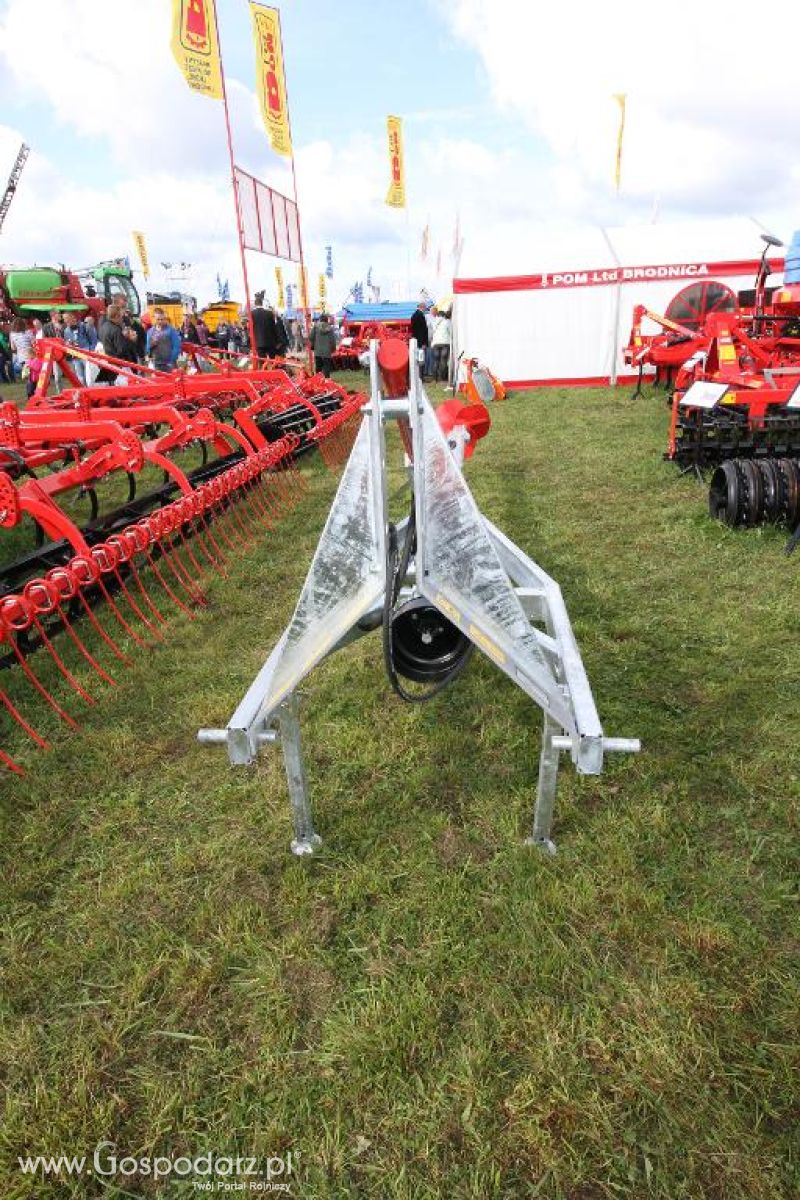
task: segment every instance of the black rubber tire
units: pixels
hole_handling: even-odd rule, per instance
[[[761,475],[763,495],[762,510],[763,521],[774,523],[780,519],[780,495],[779,476],[774,462],[770,459],[759,459],[756,463]]]
[[[794,529],[798,522],[797,514],[800,489],[800,482],[797,475],[795,461],[787,458],[774,460],[774,465],[778,479],[779,503],[779,521],[788,525],[790,529]]]
[[[791,459],[787,461],[789,468],[789,472],[793,479],[793,485],[790,490],[791,496],[793,503],[787,510],[787,523],[791,529],[795,529],[800,523],[800,462],[796,459]]]
[[[727,460],[715,469],[710,482],[709,499],[709,512],[711,517],[733,527],[740,523],[740,504],[741,492],[739,474],[736,464],[733,460]]]
[[[742,485],[742,501],[741,505],[742,519],[742,524],[751,528],[755,526],[762,520],[763,508],[763,486],[761,473],[756,463],[750,459],[741,459],[736,460],[740,474],[740,481]]]

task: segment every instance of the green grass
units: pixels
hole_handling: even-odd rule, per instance
[[[104,1138],[126,1153],[300,1154],[294,1196],[412,1200],[467,1198],[789,1200],[799,1192],[797,1076],[798,568],[776,530],[730,531],[707,519],[705,490],[661,461],[668,416],[661,399],[628,400],[626,391],[552,390],[516,394],[491,410],[495,425],[467,469],[483,511],[562,584],[607,734],[642,737],[642,755],[612,759],[600,779],[561,772],[554,830],[560,853],[552,860],[522,845],[531,823],[540,713],[481,657],[451,691],[425,707],[405,707],[389,693],[376,635],[332,658],[303,685],[302,721],[308,776],[324,850],[310,862],[289,855],[290,821],[280,754],[270,749],[254,770],[229,769],[224,753],[195,744],[197,727],[224,724],[289,617],[336,484],[319,461],[303,464],[311,493],[299,508],[209,589],[209,607],[192,620],[175,617],[168,641],[129,670],[72,735],[43,718],[55,746],[47,755],[14,743],[29,771],[23,780],[4,778],[2,1010],[4,1197],[197,1195],[188,1183],[30,1181],[14,1168],[17,1154],[88,1154]]]

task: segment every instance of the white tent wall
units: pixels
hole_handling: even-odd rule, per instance
[[[613,334],[616,305],[616,287],[573,289],[549,293],[544,290],[521,290],[456,296],[454,325],[457,355],[462,350],[486,363],[499,378],[511,383],[531,380],[576,379],[610,376],[613,359]]]
[[[737,217],[713,221],[680,222],[604,229],[583,227],[579,230],[539,227],[515,230],[513,254],[491,263],[491,248],[482,243],[471,256],[467,245],[454,286],[454,354],[480,358],[506,383],[609,381],[632,372],[623,362],[622,351],[628,341],[633,309],[637,303],[662,314],[677,292],[695,281],[716,278],[735,291],[753,286],[756,262],[763,248],[759,235],[764,227],[751,218]],[[658,277],[654,269],[673,268],[669,278]],[[511,257],[514,267],[503,275]]]

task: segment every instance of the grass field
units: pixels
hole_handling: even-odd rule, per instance
[[[191,1182],[85,1176],[48,1183],[19,1172],[17,1155],[88,1155],[103,1140],[125,1155],[295,1155],[292,1195],[312,1200],[540,1197],[550,1200],[789,1200],[799,1194],[797,1067],[798,962],[797,865],[800,681],[797,642],[799,556],[786,560],[777,530],[729,531],[707,519],[705,490],[661,460],[668,418],[662,399],[629,400],[626,390],[550,390],[516,394],[493,409],[494,427],[467,469],[483,511],[561,583],[607,735],[641,737],[641,756],[611,759],[600,779],[561,772],[554,833],[560,852],[553,860],[522,844],[530,826],[540,731],[539,711],[483,658],[430,706],[406,707],[389,693],[377,634],[331,659],[304,684],[301,726],[322,851],[310,862],[289,855],[290,821],[280,754],[269,750],[253,771],[229,769],[224,753],[195,744],[197,727],[224,724],[289,617],[336,484],[319,460],[303,464],[311,491],[301,506],[210,589],[208,609],[172,622],[172,636],[86,714],[80,735],[54,729],[54,751],[25,753],[26,778],[3,777],[2,959],[3,1197],[195,1196]]]

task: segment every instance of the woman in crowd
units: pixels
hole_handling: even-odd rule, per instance
[[[29,329],[25,319],[17,318],[12,323],[9,339],[15,365],[21,370],[30,363],[34,353],[34,333]]]

